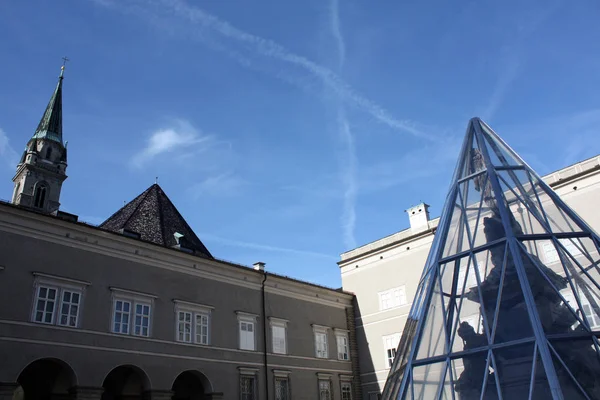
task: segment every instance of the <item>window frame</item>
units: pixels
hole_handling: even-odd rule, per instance
[[[30,318],[31,322],[50,326],[52,325],[70,328],[81,328],[82,311],[84,304],[85,291],[90,282],[83,281],[47,274],[40,272],[33,272],[34,278],[33,283],[32,300]],[[53,290],[55,290],[55,294],[54,303],[51,312],[51,322],[44,322],[44,317],[47,312],[45,306],[42,317],[42,321],[37,321],[36,317],[38,310],[38,305],[40,290],[42,287]],[[80,296],[77,304],[69,302],[69,314],[66,316],[70,317],[71,306],[77,305],[77,312],[75,316],[75,325],[70,325],[67,317],[67,324],[61,323],[65,292],[77,293]]]
[[[191,344],[208,346],[211,345],[212,339],[212,315],[214,307],[207,305],[178,300],[174,300],[175,305],[174,309],[175,315],[175,326],[174,333],[175,341],[179,343]],[[190,314],[190,341],[183,340],[179,340],[179,313],[186,313]],[[198,340],[198,325],[197,323],[198,317],[207,317],[207,326],[206,343],[200,342]]]
[[[340,379],[340,399],[343,400],[353,400],[352,385],[352,378],[350,377],[341,376]],[[344,399],[344,390],[345,386],[347,389],[348,387],[349,399]]]
[[[321,396],[321,385],[322,383],[326,383],[328,387],[328,399],[326,400],[332,400],[334,399],[333,395],[332,382],[332,376],[331,374],[321,373],[317,373],[317,392],[318,396],[317,399],[320,400],[324,400]]]
[[[236,311],[237,317],[237,323],[238,345],[238,349],[245,351],[257,351],[257,331],[258,323],[257,325],[258,315],[250,313],[240,311]],[[253,324],[252,337],[252,349],[244,348],[242,346],[242,324]]]
[[[379,311],[385,311],[396,308],[408,305],[408,301],[406,291],[406,285],[400,285],[402,286],[395,287],[379,292],[378,291]]]
[[[334,331],[336,339],[336,347],[337,359],[341,361],[350,361],[350,350],[349,335],[349,331],[344,329],[334,328]],[[346,343],[345,344],[345,358],[340,358],[340,339],[345,339]]]
[[[109,332],[112,334],[121,335],[125,335],[143,338],[147,338],[152,337],[153,329],[152,329],[154,314],[154,300],[158,297],[154,295],[114,287],[110,287],[111,293],[111,299],[110,328]],[[128,328],[127,332],[115,331],[115,327],[116,306],[118,301],[125,303],[129,303]],[[135,333],[137,310],[138,305],[142,305],[142,312],[144,304],[149,307],[148,324],[148,334],[146,335]]]
[[[292,372],[285,370],[281,370],[273,369],[273,380],[274,400],[283,400],[277,397],[277,382],[284,380],[287,382],[287,391],[286,396],[284,400],[292,400],[291,381],[290,376]]]
[[[401,333],[393,333],[395,334],[386,335],[382,337],[384,352],[385,368],[388,369],[392,366],[395,359],[398,346],[401,339]],[[388,348],[386,341],[390,340],[396,343],[395,347]],[[388,353],[388,349],[392,349],[394,353],[390,361]]]
[[[275,354],[288,355],[288,341],[287,326],[288,320],[273,317],[269,317],[270,330],[271,338],[271,352]],[[281,328],[284,330],[283,337],[283,352],[275,351],[275,341],[274,328]]]
[[[239,396],[240,400],[246,400],[241,397],[245,394],[242,391],[242,381],[245,377],[253,380],[253,391],[252,395],[253,399],[251,400],[256,400],[259,398],[258,377],[258,369],[256,368],[238,367],[239,373],[238,386]]]
[[[313,337],[315,353],[315,358],[324,359],[329,359],[329,342],[328,344],[329,337],[328,332],[330,328],[325,326],[313,324]],[[324,349],[324,356],[319,356],[319,348],[317,339],[318,335],[324,335],[325,340],[324,341],[325,348]]]

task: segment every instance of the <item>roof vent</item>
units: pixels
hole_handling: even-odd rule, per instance
[[[173,235],[177,243],[177,244],[172,247],[191,254],[195,253],[193,247],[189,244],[184,235],[176,231]]]

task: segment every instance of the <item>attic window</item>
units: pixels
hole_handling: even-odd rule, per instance
[[[136,239],[140,239],[141,237],[140,233],[130,230],[124,228],[119,231],[123,236],[124,236]]]

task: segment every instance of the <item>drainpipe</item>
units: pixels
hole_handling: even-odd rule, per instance
[[[269,398],[268,370],[267,343],[267,337],[266,306],[265,287],[265,283],[267,279],[267,274],[265,270],[265,263],[261,262],[254,263],[254,269],[263,272],[263,278],[261,286],[262,304],[263,335],[263,359],[265,374],[264,388],[265,394],[265,399],[268,400]]]

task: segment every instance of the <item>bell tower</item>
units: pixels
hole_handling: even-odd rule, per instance
[[[62,184],[67,177],[66,173],[67,163],[67,148],[62,139],[62,88],[65,65],[63,63],[57,85],[52,95],[39,124],[33,136],[28,142],[17,167],[16,173],[13,179],[14,189],[12,200],[13,204],[31,207],[45,213],[52,213],[58,211],[60,204],[59,200]]]

